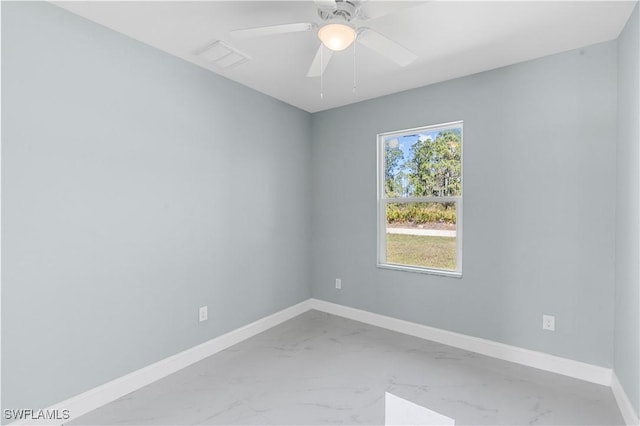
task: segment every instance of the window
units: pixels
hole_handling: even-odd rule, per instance
[[[382,267],[460,277],[462,272],[462,158],[463,126],[462,121],[401,131],[378,134],[378,266]]]

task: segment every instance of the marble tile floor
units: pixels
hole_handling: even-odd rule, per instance
[[[386,391],[455,419],[457,425],[623,425],[622,420],[610,388],[499,360],[316,311],[310,311],[91,412],[69,423],[75,425],[178,425],[248,424],[277,425],[384,424],[384,396]]]

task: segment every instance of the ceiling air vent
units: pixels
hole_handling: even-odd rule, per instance
[[[249,56],[230,46],[219,40],[210,44],[197,52],[196,55],[208,62],[222,69],[227,69],[252,59]]]

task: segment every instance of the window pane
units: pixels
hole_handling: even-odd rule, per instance
[[[461,196],[461,159],[462,137],[461,126],[447,129],[431,130],[426,129],[415,134],[399,136],[389,136],[384,139],[384,195],[389,198],[427,196]]]
[[[456,242],[457,234],[457,222],[456,201],[450,202],[388,203],[386,210],[386,263],[456,271],[457,246]]]

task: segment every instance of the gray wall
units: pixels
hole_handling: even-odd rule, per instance
[[[309,146],[310,115],[48,4],[2,2],[2,408],[40,408],[77,394],[308,298]],[[209,322],[198,323],[197,312],[200,305],[209,306]]]
[[[616,42],[609,42],[312,115],[312,176],[313,208],[312,281],[314,297],[402,319],[608,367],[612,365],[613,332],[616,109]],[[376,268],[376,133],[464,119],[464,254],[463,279],[459,279]],[[542,313],[556,315],[556,333],[541,330]],[[342,290],[334,289],[334,278],[342,277]]]
[[[639,6],[635,10],[618,40],[618,126],[617,165],[616,240],[615,296],[615,321],[614,370],[635,408],[636,412],[640,412],[640,316],[639,312],[640,298],[640,203],[639,199],[640,195],[640,124],[639,120],[640,112],[640,74],[639,59],[640,53]]]

